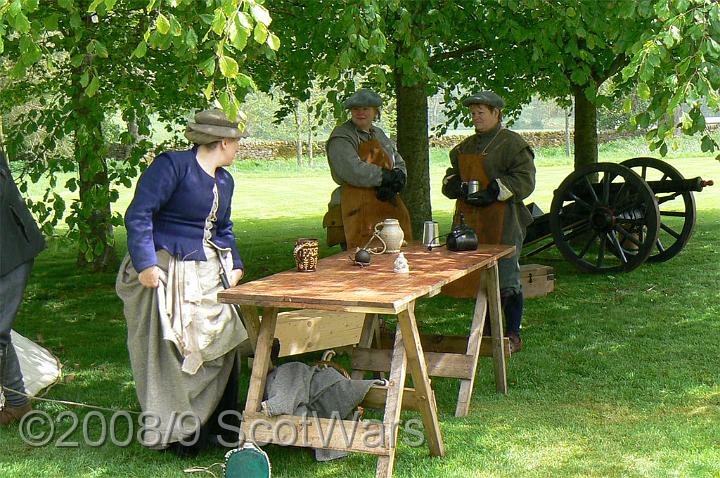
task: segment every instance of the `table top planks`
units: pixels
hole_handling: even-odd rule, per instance
[[[394,273],[392,266],[398,254],[373,255],[370,267],[360,267],[351,261],[352,252],[343,252],[319,260],[316,272],[299,272],[292,270],[278,273],[219,292],[218,297],[221,302],[269,307],[292,308],[319,308],[338,310],[397,313],[405,309],[408,303],[422,296],[438,291],[440,287],[514,253],[514,247],[503,245],[480,245],[476,251],[451,252],[444,248],[429,251],[420,244],[412,244],[402,249],[410,267],[410,273]]]

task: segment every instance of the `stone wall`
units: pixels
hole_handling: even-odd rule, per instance
[[[296,154],[296,145],[294,141],[264,141],[248,138],[240,140],[238,157],[243,160],[262,160],[282,158],[294,158]],[[563,131],[552,131],[530,132],[523,131],[519,133],[535,148],[546,147],[562,147],[565,143],[565,135]],[[461,135],[447,135],[439,138],[431,137],[430,142],[431,147],[450,148],[456,145],[468,136]],[[634,137],[643,133],[635,132],[601,131],[598,139],[602,143],[619,139]],[[314,153],[323,155],[325,142],[317,140],[314,144]],[[302,152],[307,155],[307,149],[305,144]]]

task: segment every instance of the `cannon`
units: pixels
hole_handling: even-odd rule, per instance
[[[528,228],[524,244],[524,257],[530,257],[555,245],[565,259],[584,271],[599,273],[630,272],[646,261],[663,262],[677,255],[688,242],[693,232],[696,220],[696,209],[693,193],[713,185],[713,181],[705,181],[700,177],[685,179],[676,168],[658,159],[649,157],[637,157],[618,163],[597,163],[579,168],[568,176],[555,191],[549,214],[543,214],[531,207],[535,220]]]

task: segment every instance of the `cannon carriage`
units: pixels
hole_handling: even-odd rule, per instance
[[[533,256],[553,246],[557,247],[563,257],[581,270],[597,273],[629,272],[646,261],[663,262],[675,256],[684,248],[691,236],[696,222],[696,208],[693,194],[714,183],[698,177],[686,180],[674,166],[655,158],[637,157],[618,163],[598,163],[579,168],[568,176],[555,191],[550,210],[548,214],[534,213],[535,221],[529,226],[524,243],[525,257]]]

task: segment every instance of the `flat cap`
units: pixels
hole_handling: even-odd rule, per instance
[[[239,138],[244,136],[240,130],[237,122],[230,121],[222,110],[214,108],[197,112],[193,121],[188,123],[185,133],[186,138],[196,144],[206,144],[221,140],[225,138]]]
[[[480,104],[492,107],[501,109],[504,107],[505,103],[502,97],[491,91],[487,90],[475,93],[468,97],[463,100],[463,106],[469,106],[473,104]]]
[[[345,109],[350,109],[354,107],[378,107],[382,106],[383,100],[378,94],[371,90],[367,89],[360,89],[345,100],[342,104]]]

